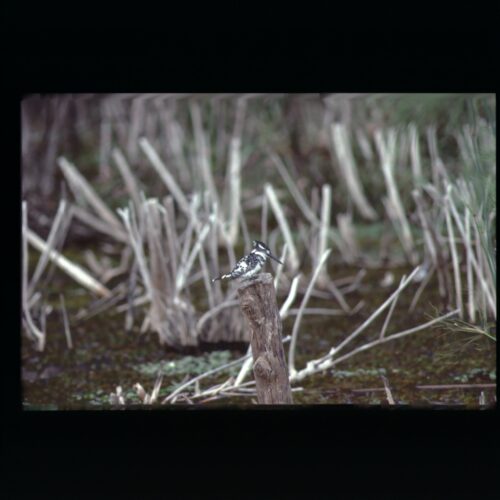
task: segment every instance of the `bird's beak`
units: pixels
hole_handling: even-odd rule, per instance
[[[276,261],[277,262],[283,265],[283,262],[282,262],[277,258],[271,254],[269,254],[269,257]]]

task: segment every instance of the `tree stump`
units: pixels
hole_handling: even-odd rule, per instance
[[[250,329],[250,339],[254,363],[253,368],[256,384],[258,403],[263,404],[292,404],[292,395],[282,341],[282,324],[276,300],[275,290],[271,273],[262,273],[252,280],[244,282],[238,289],[241,310]]]

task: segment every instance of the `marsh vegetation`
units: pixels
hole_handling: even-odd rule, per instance
[[[152,407],[173,404],[252,404],[256,402],[248,334],[239,310],[235,282],[210,282],[212,278],[230,270],[238,258],[250,251],[253,238],[264,241],[285,265],[266,264],[274,275],[294,403],[444,405],[480,407],[496,405],[496,100],[494,95],[294,94],[195,95],[163,94],[29,96],[22,101],[23,260],[22,337],[23,406],[27,409],[50,409]]]

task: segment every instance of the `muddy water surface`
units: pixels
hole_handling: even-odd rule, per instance
[[[59,290],[63,289],[70,320],[82,306],[87,306],[90,300],[87,294],[67,279],[56,272],[53,282],[54,292],[47,293],[47,300],[54,304],[54,311],[48,318],[46,347],[44,352],[37,352],[32,342],[22,334],[22,368],[23,408],[28,409],[110,409],[110,394],[120,385],[127,404],[134,405],[142,403],[133,387],[138,382],[150,393],[160,369],[164,374],[159,400],[163,399],[184,380],[244,355],[247,346],[243,344],[207,345],[181,353],[160,345],[155,333],[140,334],[140,316],[131,332],[125,332],[123,314],[115,314],[112,309],[87,320],[79,322],[70,321],[74,348],[68,350],[59,309]],[[496,343],[483,336],[456,332],[446,326],[440,325],[362,352],[340,363],[333,369],[295,384],[294,402],[298,404],[388,404],[382,376],[387,380],[395,403],[401,405],[475,407],[487,407],[496,405]],[[304,367],[307,361],[322,356],[351,333],[391,294],[403,273],[408,273],[408,269],[395,269],[394,284],[386,288],[379,286],[385,271],[369,271],[358,290],[345,296],[351,308],[363,299],[364,307],[354,316],[322,316],[304,315],[297,344],[296,363],[298,369]],[[414,311],[409,314],[408,309],[418,285],[413,285],[400,296],[386,336],[426,322],[444,313],[435,282],[430,282]],[[347,347],[345,353],[378,337],[385,318],[385,312]],[[239,366],[201,381],[200,389],[207,388],[238,373]],[[255,402],[254,395],[229,397],[204,404],[251,404]],[[316,299],[311,300],[307,307],[340,308],[334,299]],[[290,334],[295,320],[294,315],[284,321],[284,335]],[[343,269],[338,275],[354,276],[358,269]],[[298,298],[294,307],[301,303]]]

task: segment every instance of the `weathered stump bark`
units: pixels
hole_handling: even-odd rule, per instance
[[[238,290],[241,311],[245,317],[250,330],[250,339],[254,363],[253,368],[256,384],[258,403],[263,404],[292,404],[292,397],[287,368],[282,341],[282,324],[276,300],[275,290],[271,274],[263,273],[254,279],[243,283]]]

